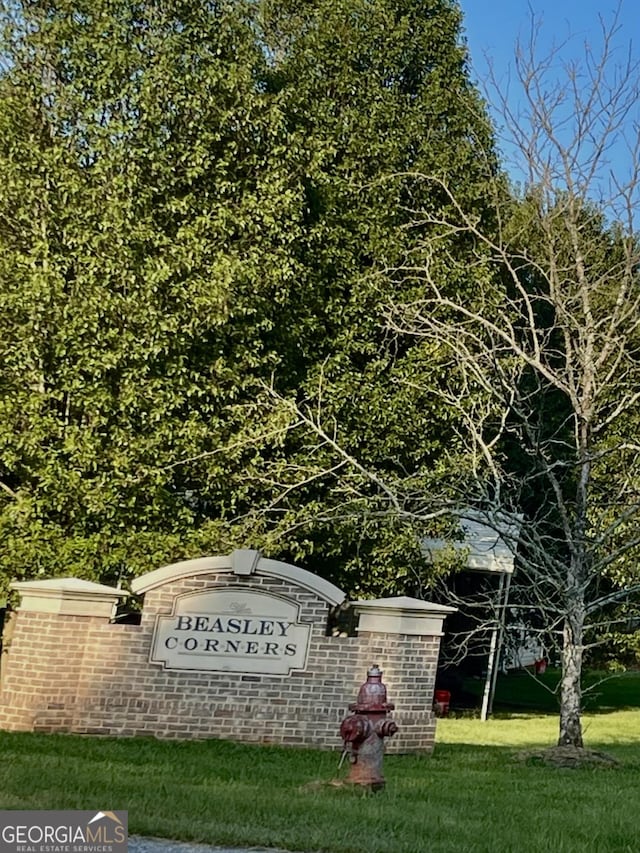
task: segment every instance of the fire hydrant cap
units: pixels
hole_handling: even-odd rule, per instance
[[[378,666],[374,664],[367,672],[367,680],[360,688],[356,703],[350,704],[349,709],[358,713],[385,713],[395,707],[392,703],[387,702],[387,693],[386,686],[381,682],[382,672]]]

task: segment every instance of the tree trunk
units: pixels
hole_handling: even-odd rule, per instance
[[[581,681],[584,643],[585,607],[585,590],[591,564],[591,553],[587,542],[588,514],[591,480],[591,419],[584,414],[580,419],[577,432],[579,477],[576,485],[575,522],[572,534],[572,551],[567,573],[567,585],[565,593],[565,612],[563,634],[562,665],[562,675],[560,695],[560,726],[558,746],[584,747],[581,720]],[[592,387],[593,377],[590,373],[582,378],[585,389]],[[588,412],[586,403],[581,407],[584,412]]]
[[[572,603],[571,612],[567,614],[563,634],[562,667],[562,675],[560,695],[560,725],[558,746],[583,747],[583,740],[581,720],[581,681],[583,650],[584,604],[581,598]]]

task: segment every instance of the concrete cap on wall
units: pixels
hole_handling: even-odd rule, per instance
[[[131,585],[132,591],[136,594],[142,594],[168,583],[185,578],[214,573],[232,573],[239,577],[252,575],[278,578],[316,594],[320,598],[333,606],[341,603],[347,598],[343,591],[328,581],[304,569],[279,561],[262,557],[259,551],[250,549],[238,549],[228,555],[196,558],[165,566],[145,574],[133,580]]]
[[[456,612],[456,608],[437,604],[405,596],[369,600],[358,600],[352,605],[359,618],[358,631],[394,634],[433,636],[443,636],[442,625],[447,615]]]
[[[100,617],[111,618],[114,604],[129,593],[123,590],[76,578],[56,578],[47,580],[14,582],[10,588],[20,593],[21,599],[19,610],[65,615]]]

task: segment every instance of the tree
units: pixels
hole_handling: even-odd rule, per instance
[[[224,467],[213,449],[233,444],[233,429],[256,372],[268,375],[280,358],[268,342],[287,272],[298,207],[285,190],[289,177],[282,155],[283,124],[255,84],[262,56],[244,9],[194,3],[160,9],[156,3],[4,4],[2,128],[2,407],[1,468],[5,499],[1,522],[5,573],[65,572],[111,580],[201,548],[214,504],[219,515],[241,496],[226,485],[237,450]]]
[[[297,3],[242,0],[225,3],[8,2],[1,7],[3,72],[0,76],[0,326],[0,520],[2,576],[71,573],[112,582],[180,557],[251,544],[307,563],[352,587],[387,588],[404,556],[407,534],[377,510],[374,490],[364,497],[370,520],[364,531],[360,514],[342,512],[344,480],[317,478],[329,455],[288,429],[288,415],[261,406],[271,386],[294,401],[322,381],[354,447],[369,461],[395,472],[441,458],[452,430],[421,389],[399,384],[398,377],[440,368],[431,347],[409,346],[400,353],[377,319],[390,288],[408,298],[416,283],[402,275],[380,278],[380,266],[397,266],[417,244],[407,209],[416,201],[438,211],[442,198],[427,198],[408,172],[419,169],[454,175],[470,206],[483,212],[484,174],[476,155],[490,148],[490,128],[466,72],[464,51],[458,42],[460,12],[450,0],[393,0]],[[361,580],[361,565],[377,557],[381,577]],[[294,495],[288,488],[302,479],[306,486]]]
[[[640,499],[637,441],[633,438],[640,397],[640,245],[636,228],[640,185],[639,68],[630,58],[617,65],[615,47],[616,22],[603,27],[602,50],[597,56],[587,47],[582,65],[562,63],[560,49],[544,60],[537,56],[534,26],[529,48],[517,51],[516,67],[525,105],[517,113],[497,86],[497,100],[525,179],[521,191],[512,190],[487,156],[486,182],[492,187],[492,215],[479,216],[447,171],[415,174],[429,195],[445,200],[436,210],[417,203],[413,208],[413,226],[421,238],[400,267],[386,268],[390,280],[403,275],[421,283],[421,292],[411,300],[390,291],[386,318],[401,347],[408,338],[437,353],[444,371],[411,378],[448,415],[458,467],[441,466],[442,478],[431,478],[432,493],[419,494],[420,476],[390,476],[360,459],[341,438],[339,421],[316,405],[289,405],[296,416],[380,495],[380,510],[405,521],[427,523],[448,510],[464,516],[465,507],[507,536],[519,552],[513,603],[519,621],[561,649],[559,745],[583,746],[581,677],[585,653],[618,618],[618,605],[636,600],[640,585],[633,557],[640,543],[637,528]],[[460,270],[461,257],[468,266],[457,289],[443,270]],[[622,153],[626,174],[610,158]]]
[[[407,299],[419,292],[420,282],[399,268],[409,254],[423,251],[420,233],[412,227],[412,207],[417,204],[439,212],[445,199],[413,178],[417,171],[431,170],[451,175],[478,217],[485,216],[486,169],[494,165],[491,130],[478,95],[469,82],[464,47],[459,43],[460,12],[455,3],[388,0],[350,2],[280,3],[267,5],[264,41],[275,45],[267,86],[286,106],[294,137],[305,150],[304,193],[308,203],[299,248],[302,299],[313,309],[316,358],[295,386],[287,386],[277,369],[265,385],[272,397],[284,397],[294,406],[313,397],[321,406],[324,417],[340,424],[342,448],[389,479],[413,471],[421,492],[436,475],[437,466],[448,465],[455,439],[448,421],[450,416],[412,376],[437,378],[443,369],[438,347],[394,338],[381,322],[382,307],[391,295]],[[329,439],[320,446],[309,444],[303,418],[294,412],[284,453],[258,474],[277,486],[270,497],[270,523],[278,518],[275,530],[300,529],[292,555],[358,594],[396,590],[401,575],[427,569],[415,534],[388,514],[375,489],[341,458],[336,459]],[[464,273],[466,249],[460,240],[456,264],[441,271],[451,287],[473,286]],[[381,275],[381,269],[398,268],[397,274]]]
[[[561,83],[554,85],[549,80],[557,54],[545,62],[537,59],[534,40],[516,59],[528,113],[518,121],[505,100],[501,101],[528,174],[523,194],[517,206],[496,206],[501,225],[497,241],[476,224],[447,182],[436,181],[448,191],[457,215],[432,223],[436,230],[462,229],[487,249],[506,279],[500,311],[477,309],[443,294],[435,277],[425,275],[426,299],[401,311],[413,334],[436,336],[449,347],[456,373],[469,390],[484,389],[488,405],[466,416],[473,449],[481,462],[475,498],[479,505],[514,521],[521,512],[519,606],[551,640],[561,634],[560,745],[582,746],[581,711],[581,677],[584,652],[610,618],[611,606],[640,590],[636,579],[628,575],[622,588],[612,582],[624,556],[638,547],[635,523],[639,508],[637,453],[628,431],[637,413],[640,361],[640,278],[637,271],[640,251],[635,219],[639,189],[640,137],[630,114],[638,105],[637,67],[630,61],[616,67],[613,46],[616,24],[603,30],[603,50],[597,58],[587,50],[583,66],[565,65]],[[603,175],[611,147],[623,138],[630,147],[630,174]]]

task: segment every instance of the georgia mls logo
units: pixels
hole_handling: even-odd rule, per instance
[[[99,811],[94,816],[87,824],[87,835],[91,840],[98,841],[102,838],[104,843],[117,843],[109,840],[109,836],[113,836],[119,844],[120,843],[127,840],[127,834],[126,827],[116,812],[110,811],[105,812]],[[94,826],[93,830],[89,829],[90,825],[100,822],[100,826]],[[111,822],[112,826],[108,826],[109,822]]]
[[[0,811],[0,853],[127,853],[127,811]]]
[[[91,824],[106,817],[116,822],[117,823],[121,824],[120,820],[115,813],[111,811],[105,812],[100,811],[88,822]]]

